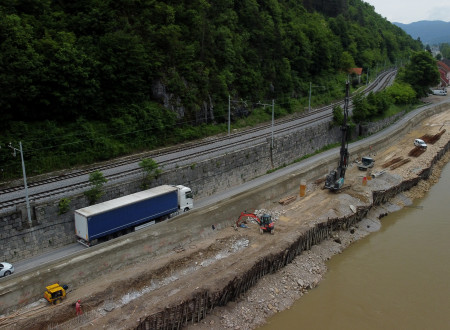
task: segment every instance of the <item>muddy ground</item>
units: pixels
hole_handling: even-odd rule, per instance
[[[353,207],[371,204],[372,190],[381,190],[397,184],[418,174],[450,139],[450,110],[426,120],[413,131],[395,141],[391,147],[376,154],[370,154],[376,161],[372,173],[386,172],[363,185],[363,178],[367,173],[358,170],[354,163],[347,171],[345,189],[337,195],[322,189],[324,183],[308,182],[306,196],[286,205],[279,205],[269,210],[256,210],[257,213],[269,212],[274,217],[276,229],[275,235],[266,234],[260,235],[257,224],[248,219],[246,228],[227,228],[216,232],[213,236],[179,248],[166,255],[158,257],[97,279],[78,288],[69,290],[67,299],[59,305],[49,306],[43,299],[1,319],[0,328],[51,329],[126,329],[136,327],[141,319],[162,309],[188,299],[198,290],[213,290],[232,280],[236,275],[249,269],[264,255],[281,251],[306,230],[321,220],[351,214]],[[329,239],[296,257],[293,262],[276,273],[265,276],[243,296],[223,307],[216,308],[199,323],[189,325],[188,328],[203,329],[253,329],[264,323],[266,318],[291,306],[293,302],[319,283],[326,271],[326,260],[339,253],[353,242],[380,228],[382,216],[412,203],[413,199],[421,197],[439,177],[439,169],[449,160],[447,155],[435,167],[432,177],[380,207],[372,208],[364,220],[360,222],[353,232],[347,231],[336,232]],[[416,157],[407,155],[414,148],[413,141],[427,134],[434,135],[447,130],[435,144],[430,144],[427,150]],[[411,160],[407,163],[394,169],[382,166],[399,157]],[[81,298],[84,315],[76,318],[74,303]]]

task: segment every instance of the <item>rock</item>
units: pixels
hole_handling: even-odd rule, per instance
[[[304,285],[304,284],[303,280],[299,279],[298,278],[297,282],[300,287],[303,287]]]
[[[103,309],[107,312],[111,312],[115,307],[112,303],[108,303],[104,305]]]

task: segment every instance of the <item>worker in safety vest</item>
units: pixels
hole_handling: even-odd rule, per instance
[[[81,304],[81,300],[78,300],[76,303],[75,308],[76,306],[76,315],[79,316],[77,315],[82,315]]]

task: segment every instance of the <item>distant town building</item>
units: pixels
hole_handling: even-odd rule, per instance
[[[358,81],[358,83],[361,83],[361,78],[363,69],[361,68],[353,68],[349,69],[349,74],[352,75],[356,76],[356,77]]]
[[[438,61],[438,63],[437,63],[440,75],[440,87],[445,87],[449,86],[450,74],[450,66],[443,61]]]

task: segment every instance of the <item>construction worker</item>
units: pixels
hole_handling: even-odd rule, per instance
[[[76,303],[76,313],[77,317],[78,315],[82,315],[81,304],[81,300],[78,300]]]

